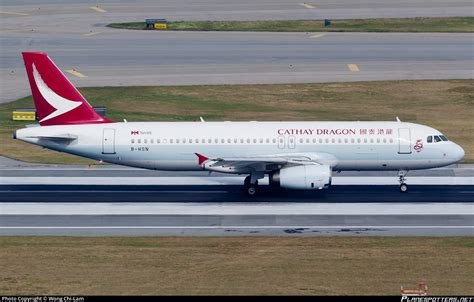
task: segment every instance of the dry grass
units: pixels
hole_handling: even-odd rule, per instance
[[[119,295],[190,294],[225,294],[354,295],[399,295],[400,286],[415,287],[420,279],[425,279],[431,295],[474,295],[474,264],[473,259],[474,237],[437,238],[363,237],[300,237],[296,238],[248,237],[151,237],[139,238],[11,237],[0,237],[0,259],[1,263],[0,292],[4,295],[86,295],[109,294]]]
[[[93,105],[106,105],[110,118],[120,121],[125,118],[129,121],[198,121],[201,114],[207,120],[373,120],[395,120],[395,116],[399,116],[402,121],[420,123],[436,128],[461,145],[466,151],[465,162],[474,162],[474,80],[431,80],[429,81],[392,81],[314,84],[239,85],[147,87],[120,87],[84,88],[80,89]],[[49,151],[11,139],[12,130],[22,127],[24,123],[10,121],[11,109],[32,106],[32,98],[26,98],[0,107],[0,155],[32,162],[82,163],[87,162],[76,157]]]
[[[473,32],[474,28],[474,17],[418,17],[416,18],[392,18],[360,19],[332,20],[331,26],[324,26],[324,20],[268,20],[246,21],[176,21],[168,23],[168,30],[205,31],[254,31],[277,32],[319,32],[323,31],[350,32]],[[146,29],[144,22],[130,22],[128,23],[115,23],[106,25],[113,28],[131,29],[140,30]]]

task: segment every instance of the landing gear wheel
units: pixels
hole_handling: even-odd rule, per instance
[[[406,193],[408,190],[408,186],[405,182],[406,180],[406,176],[408,172],[407,170],[400,170],[398,174],[399,178],[400,188],[400,192],[402,193]]]
[[[408,192],[408,185],[406,183],[402,183],[400,186],[400,192],[404,193]]]
[[[247,190],[247,194],[250,196],[254,196],[257,192],[257,189],[255,185],[250,185],[249,187],[248,185],[246,192]]]
[[[244,183],[245,190],[248,196],[254,196],[257,192],[258,185],[258,181],[254,181],[256,182],[254,184],[250,183],[251,179],[251,177],[249,176],[245,178]]]

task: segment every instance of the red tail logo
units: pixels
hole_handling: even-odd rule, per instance
[[[89,104],[86,100],[45,53],[37,52],[24,52],[23,57],[31,88],[34,101],[39,121],[41,126],[50,125],[82,124],[101,123],[109,123],[111,121],[99,115]]]

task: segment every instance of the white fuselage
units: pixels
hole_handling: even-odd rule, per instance
[[[209,158],[246,157],[292,154],[304,154],[318,162],[330,165],[333,170],[403,170],[424,169],[444,166],[461,160],[464,155],[463,149],[451,141],[427,142],[427,136],[442,135],[439,131],[423,125],[401,122],[134,122],[132,123],[117,123],[70,125],[33,127],[17,130],[15,135],[17,139],[40,145],[55,150],[112,163],[150,169],[183,171],[202,169],[195,153],[203,154]],[[74,140],[54,139],[55,135],[59,137],[72,136]]]

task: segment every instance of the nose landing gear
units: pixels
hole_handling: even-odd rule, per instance
[[[404,170],[400,170],[398,174],[399,178],[400,187],[400,191],[401,193],[405,193],[408,192],[408,186],[405,182],[406,180],[406,176],[408,172],[409,171]]]

